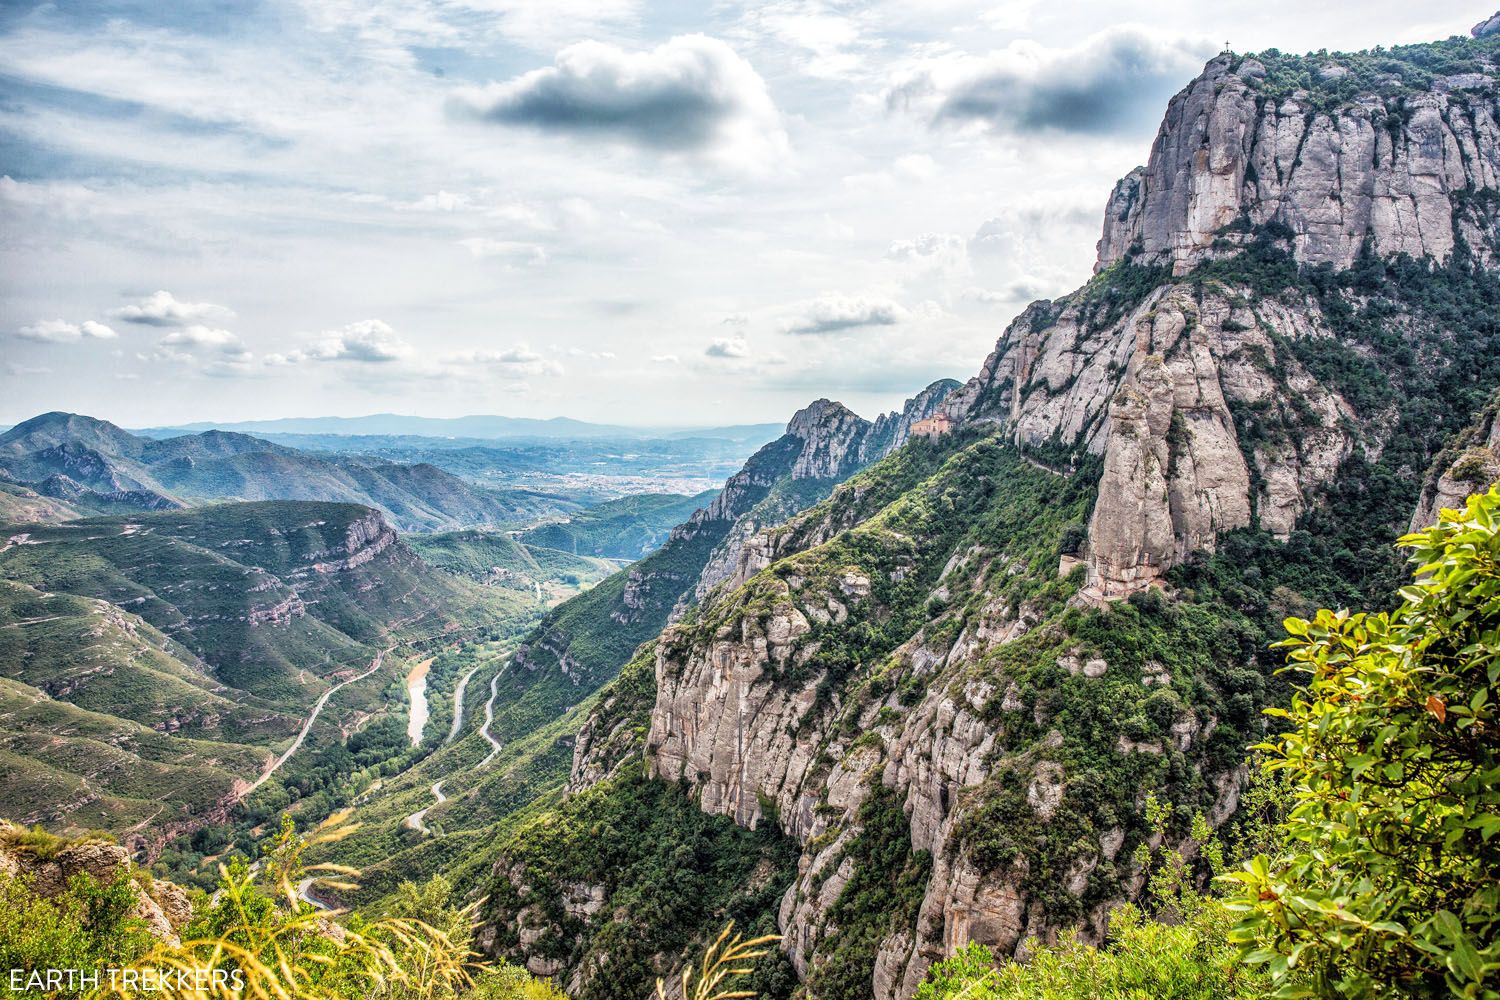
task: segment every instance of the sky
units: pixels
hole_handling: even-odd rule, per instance
[[[62,408],[137,427],[187,422],[394,412],[439,417],[483,413],[663,426],[778,421],[821,395],[873,417],[938,378],[973,376],[1007,323],[1030,300],[1066,293],[1087,279],[1113,181],[1146,158],[1166,101],[1218,51],[1355,49],[1462,34],[1493,9],[1448,0],[1333,2],[1130,0],[652,2],[637,0],[0,0],[0,423]]]

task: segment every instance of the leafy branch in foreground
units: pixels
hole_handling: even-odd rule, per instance
[[[526,976],[509,976],[475,963],[468,945],[474,907],[447,907],[447,885],[436,887],[437,892],[407,891],[402,898],[422,904],[425,914],[403,912],[371,921],[333,911],[320,911],[300,897],[311,884],[347,891],[356,889],[354,869],[335,865],[302,866],[302,855],[309,847],[342,839],[354,831],[345,813],[331,817],[306,837],[299,836],[288,818],[266,856],[264,870],[272,889],[268,895],[256,882],[261,875],[240,862],[221,872],[220,888],[208,909],[190,924],[181,944],[160,943],[133,964],[137,976],[116,978],[111,992],[123,997],[151,996],[163,1000],[297,1000],[329,998],[388,998],[392,1000],[438,1000],[472,992],[489,1000],[529,997],[551,1000],[562,995]]]
[[[1290,722],[1289,732],[1258,748],[1268,754],[1267,767],[1286,774],[1295,804],[1283,825],[1287,847],[1277,858],[1258,856],[1232,875],[1240,890],[1229,906],[1241,916],[1231,935],[1250,963],[1267,966],[1282,995],[1500,997],[1500,700],[1500,489],[1470,498],[1464,511],[1442,511],[1440,524],[1404,537],[1397,544],[1411,550],[1416,579],[1400,591],[1401,605],[1388,615],[1322,610],[1312,620],[1286,621],[1290,665],[1310,678],[1286,710],[1269,710]],[[1309,975],[1310,990],[1300,990],[1291,981],[1299,968]]]
[[[748,940],[737,934],[729,938],[734,926],[731,920],[705,953],[695,983],[692,966],[684,967],[681,979],[683,1000],[742,1000],[755,997],[755,992],[724,988],[727,980],[751,974],[754,970],[750,964],[769,953],[765,946],[781,940],[779,935],[767,935]],[[658,979],[656,985],[657,1000],[668,1000],[664,980]]]

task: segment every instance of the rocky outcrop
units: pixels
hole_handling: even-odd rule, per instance
[[[1468,206],[1472,194],[1500,189],[1500,131],[1495,68],[1459,79],[1439,77],[1419,87],[1398,79],[1330,107],[1324,93],[1300,90],[1280,99],[1267,94],[1266,67],[1256,59],[1224,54],[1209,62],[1202,74],[1171,101],[1146,165],[1121,180],[1110,197],[1095,270],[1101,270],[1131,255],[1140,263],[1170,263],[1179,275],[1237,237],[1230,229],[1243,220],[1253,225],[1276,223],[1290,227],[1295,256],[1305,263],[1351,267],[1367,242],[1376,253],[1447,261],[1461,238],[1484,259],[1494,261],[1500,238],[1494,220]],[[1321,71],[1325,82],[1349,72],[1334,62]]]
[[[842,479],[864,464],[865,442],[873,427],[871,423],[855,414],[842,404],[825,398],[816,401],[797,412],[787,426],[787,434],[801,441],[799,453],[789,472],[792,479]]]
[[[1500,246],[1500,218],[1488,209],[1500,192],[1499,71],[1481,56],[1475,64],[1486,72],[1435,78],[1419,87],[1398,80],[1330,103],[1327,88],[1272,99],[1265,65],[1227,54],[1210,61],[1203,74],[1172,100],[1147,165],[1122,178],[1107,202],[1095,280],[1056,302],[1035,302],[1011,324],[977,376],[947,398],[941,410],[957,423],[999,423],[1022,447],[1081,450],[1102,456],[1102,474],[1085,550],[1089,599],[1114,599],[1162,582],[1165,572],[1195,551],[1212,551],[1220,532],[1256,524],[1282,539],[1355,451],[1377,456],[1391,428],[1391,414],[1354,411],[1327,364],[1315,375],[1299,358],[1369,352],[1344,341],[1315,296],[1281,286],[1269,294],[1246,279],[1194,280],[1193,267],[1269,241],[1303,264],[1349,268],[1362,252],[1450,261],[1458,245],[1493,266]],[[1403,314],[1398,306],[1386,327],[1411,330],[1432,320]],[[1328,86],[1350,72],[1331,56],[1321,75]],[[1460,487],[1451,479],[1428,490],[1452,499]]]
[[[892,690],[872,697],[856,678],[833,685],[814,665],[820,645],[813,626],[834,600],[849,614],[879,615],[866,577],[816,585],[795,573],[772,580],[758,579],[744,614],[733,615],[710,634],[683,625],[664,632],[654,656],[656,697],[645,747],[649,772],[662,781],[687,783],[702,809],[753,828],[769,820],[804,846],[796,879],[778,909],[785,950],[800,976],[807,977],[836,929],[828,916],[854,872],[849,846],[861,833],[860,810],[875,788],[892,789],[901,804],[913,852],[928,852],[933,865],[912,927],[898,928],[878,949],[872,986],[877,1000],[911,997],[930,965],[974,940],[1007,954],[1022,955],[1031,939],[1053,940],[1059,928],[1027,887],[1025,859],[1001,873],[973,858],[962,833],[968,807],[1015,786],[1040,824],[1049,823],[1061,807],[1071,777],[1058,756],[1064,737],[1054,729],[1028,747],[1007,736],[1006,716],[1025,712],[1028,724],[1046,725],[1046,717],[1020,697],[1014,683],[980,666],[997,647],[1025,635],[1035,620],[1028,609],[1014,613],[996,600],[956,631],[936,621],[900,646],[879,668],[922,692],[914,703]],[[1124,831],[1111,829],[1076,857],[1065,881],[1066,891],[1083,898],[1095,867],[1107,860],[1134,886]],[[1118,677],[1121,668],[1080,648],[1057,661],[1083,684],[1139,684],[1142,690],[1171,681],[1159,664],[1143,666],[1139,682]],[[995,552],[956,551],[942,573],[943,588],[977,590],[997,561]],[[1212,727],[1188,711],[1173,724],[1170,736],[1177,753],[1189,753]],[[1078,927],[1084,941],[1102,940],[1109,904],[1094,903]],[[608,771],[583,750],[574,759],[575,789]],[[1215,777],[1228,797],[1238,795],[1239,782]],[[1219,823],[1233,811],[1232,800],[1211,812]]]
[[[321,575],[351,570],[368,563],[398,542],[398,534],[378,511],[371,511],[349,522],[339,546],[308,555],[312,571]]]
[[[82,505],[88,508],[119,508],[144,511],[182,509],[185,505],[179,501],[152,490],[138,489],[113,489],[103,492],[85,487],[65,474],[57,473],[36,484],[36,491],[42,495]]]
[[[123,876],[131,878],[137,901],[132,915],[140,919],[152,936],[172,945],[179,944],[178,932],[191,918],[192,908],[185,892],[175,884],[143,874],[138,878],[125,848],[101,841],[83,840],[69,843],[43,855],[12,840],[11,836],[20,832],[20,828],[6,824],[0,831],[0,877],[28,879],[32,890],[43,897],[53,897],[64,892],[75,875],[85,873],[102,883],[110,883]]]
[[[1410,530],[1415,531],[1435,523],[1442,509],[1462,509],[1470,496],[1483,491],[1500,481],[1500,398],[1496,398],[1452,444],[1439,455],[1426,479],[1421,497],[1410,523]]]
[[[1085,292],[1054,303],[1036,303],[1013,322],[977,376],[947,399],[942,409],[959,422],[1000,423],[1022,448],[1061,441],[1101,456],[1103,469],[1086,548],[1090,598],[1116,598],[1160,582],[1163,573],[1195,551],[1214,549],[1217,532],[1256,523],[1284,539],[1316,491],[1330,483],[1344,460],[1363,443],[1360,420],[1340,394],[1317,380],[1300,362],[1290,343],[1302,339],[1337,339],[1313,301],[1292,305],[1229,284],[1168,283],[1152,291],[1107,325],[1097,323]],[[1277,430],[1250,442],[1240,440],[1236,409]]]
[[[893,452],[910,439],[912,425],[934,414],[959,383],[950,379],[936,381],[905,402],[901,410],[882,414],[873,423],[863,420],[841,404],[822,399],[799,411],[788,425],[787,435],[801,444],[787,479],[793,482],[800,480],[824,481],[825,489],[787,489],[741,512],[727,534],[710,555],[694,587],[693,602],[702,602],[714,588],[722,585],[735,586],[769,564],[774,557],[775,545],[765,534],[766,529],[782,523],[844,479]]]
[[[251,626],[273,625],[285,625],[295,618],[305,617],[307,612],[305,601],[294,591],[290,591],[283,599],[265,607],[258,607],[250,609],[244,618]],[[272,578],[269,582],[274,585],[276,581]]]

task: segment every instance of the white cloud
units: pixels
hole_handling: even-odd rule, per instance
[[[783,328],[786,333],[815,335],[835,333],[862,327],[895,325],[909,317],[910,313],[895,301],[881,297],[857,297],[831,295],[822,297],[808,304],[794,317],[786,321]]]
[[[745,167],[763,167],[784,155],[788,140],[763,78],[722,40],[696,34],[675,37],[649,51],[630,51],[599,41],[582,41],[561,50],[550,67],[534,70],[505,82],[456,90],[450,102],[451,111],[474,120],[575,136],[605,136],[647,149],[676,153],[709,153]]]
[[[511,265],[539,265],[547,261],[546,249],[536,244],[479,237],[473,237],[457,241],[476,259],[501,259]]]
[[[934,176],[937,171],[936,163],[930,155],[924,154],[908,154],[897,158],[893,165],[894,174],[914,180],[927,180]]]
[[[743,31],[770,38],[795,50],[794,64],[799,71],[815,78],[836,79],[856,76],[865,65],[868,53],[877,44],[866,37],[861,25],[855,17],[830,9],[820,3],[801,0],[782,0],[752,5],[745,11]]]
[[[655,364],[666,365],[676,365],[680,364],[680,359],[677,355],[671,354],[664,354],[662,355],[655,355],[650,357],[650,361]]]
[[[329,361],[346,361],[382,364],[410,358],[415,354],[415,348],[398,336],[393,328],[377,318],[350,323],[338,329],[324,331],[314,343],[307,348],[291,352],[286,358],[293,362],[304,360]]]
[[[639,19],[639,0],[301,0],[304,12],[315,26],[326,31],[352,30],[378,51],[393,60],[411,59],[407,47],[414,45],[454,47],[487,43],[491,34],[536,49],[552,47],[562,41],[633,27]]]
[[[745,339],[740,337],[715,338],[704,352],[709,357],[729,359],[742,359],[750,357],[750,349]]]
[[[965,273],[969,270],[968,241],[960,235],[949,233],[924,233],[914,239],[893,241],[886,253],[886,259],[903,263],[916,270]]]
[[[1132,26],[1116,26],[1094,34],[1073,48],[1050,48],[1027,38],[980,57],[953,50],[925,58],[897,73],[884,95],[887,107],[914,111],[933,123],[971,123],[1018,132],[1061,132],[1096,134],[1131,132],[1158,118],[1166,98],[1193,77],[1218,47],[1211,41]]]
[[[241,350],[239,339],[235,334],[225,329],[208,327],[203,325],[191,325],[177,329],[161,338],[157,343],[170,347],[203,348],[218,348],[226,352]]]
[[[58,319],[42,321],[18,329],[16,336],[28,340],[52,343],[72,343],[87,339],[105,340],[114,339],[119,335],[107,325],[90,320],[77,324]]]
[[[111,315],[126,322],[162,327],[189,326],[219,319],[232,318],[235,314],[226,307],[211,303],[178,301],[169,291],[159,290],[135,303],[113,310]]]
[[[485,369],[502,378],[513,379],[538,376],[559,377],[564,374],[564,368],[559,362],[546,358],[523,343],[503,350],[479,350],[449,354],[440,359],[441,366],[448,371],[456,373],[480,369]]]

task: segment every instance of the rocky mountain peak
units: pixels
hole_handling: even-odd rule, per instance
[[[51,411],[21,422],[0,435],[0,453],[22,454],[62,445],[77,445],[108,453],[132,456],[139,454],[145,442],[110,422],[88,416],[61,411]]]
[[[1497,13],[1475,25],[1471,30],[1471,36],[1478,38],[1500,34],[1500,12]]]
[[[794,414],[787,426],[787,434],[802,441],[801,451],[791,471],[791,477],[798,479],[836,478],[852,458],[857,458],[860,442],[872,427],[871,423],[854,413],[841,403],[824,398],[816,401]]]
[[[1500,246],[1500,222],[1482,206],[1500,187],[1500,134],[1495,44],[1470,42],[1457,63],[1465,71],[1440,75],[1427,72],[1419,61],[1403,62],[1400,47],[1388,53],[1289,57],[1271,50],[1257,58],[1224,53],[1208,62],[1200,76],[1172,99],[1146,164],[1122,178],[1109,197],[1095,272],[1128,258],[1141,263],[1170,264],[1181,275],[1199,261],[1237,249],[1257,226],[1280,226],[1298,261],[1349,268],[1367,244],[1379,255],[1448,260],[1461,240],[1484,261],[1493,261]],[[1494,18],[1476,27],[1475,35],[1491,36],[1500,25]]]

